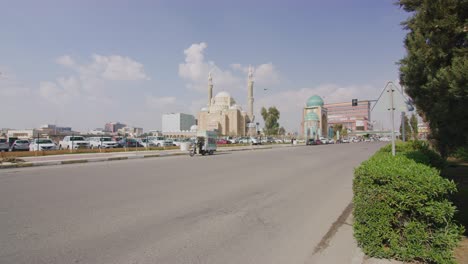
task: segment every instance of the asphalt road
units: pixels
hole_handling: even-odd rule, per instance
[[[299,147],[226,153],[210,156],[198,156],[191,158],[187,156],[72,165],[4,170],[0,171],[0,263],[126,263],[244,263],[304,263],[314,254],[314,250],[351,201],[353,168],[383,145],[378,143],[349,144]]]

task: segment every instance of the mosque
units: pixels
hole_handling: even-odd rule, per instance
[[[328,129],[328,112],[327,108],[324,108],[324,102],[321,97],[317,95],[313,95],[307,100],[306,105],[303,109],[301,127],[301,132],[304,138],[312,138],[316,139],[322,137],[322,136],[327,137]]]
[[[217,131],[220,135],[233,136],[252,136],[256,134],[256,127],[254,122],[253,107],[254,98],[253,97],[253,71],[250,67],[248,77],[248,94],[247,98],[248,106],[248,112],[244,111],[240,105],[238,105],[228,92],[224,91],[219,92],[213,98],[213,79],[211,73],[209,74],[208,81],[208,102],[207,107],[202,108],[198,115],[198,130]]]

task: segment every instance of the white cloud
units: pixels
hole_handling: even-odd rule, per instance
[[[177,97],[170,97],[172,96],[166,97],[161,97],[151,96],[147,96],[146,99],[146,106],[149,108],[165,109],[170,108],[170,107],[175,105],[177,101],[176,98]]]
[[[145,80],[149,80],[149,77],[145,74],[143,65],[127,57],[117,56],[119,55],[105,56],[98,55],[94,54],[93,57],[94,62],[85,69],[86,72],[90,70],[97,72],[103,79],[108,80],[121,80],[126,81]]]
[[[213,76],[213,82],[216,89],[221,90],[233,91],[246,89],[247,85],[246,80],[248,71],[248,67],[240,64],[231,64],[230,67],[235,71],[223,70],[212,61],[206,61],[204,53],[208,46],[205,42],[191,44],[193,45],[184,50],[185,58],[185,62],[180,64],[179,65],[179,76],[187,81],[186,87],[190,89],[201,92],[205,92],[207,89],[207,80],[209,72],[211,71]],[[255,75],[256,85],[262,86],[266,85],[279,84],[279,75],[272,63],[255,66]]]
[[[70,103],[72,99],[82,101],[98,101],[102,103],[108,103],[112,101],[105,97],[106,90],[112,87],[115,83],[109,83],[109,81],[129,81],[150,80],[144,71],[144,66],[140,63],[135,61],[130,58],[117,55],[105,56],[95,54],[92,57],[92,62],[89,64],[80,65],[69,55],[62,56],[56,59],[56,63],[74,70],[75,74],[69,77],[60,77],[53,81],[44,81],[40,83],[39,93],[42,97],[50,102],[60,105],[64,105]]]
[[[279,83],[280,79],[279,74],[276,69],[274,65],[272,63],[268,63],[266,64],[262,64],[256,67],[255,70],[255,80],[257,84],[262,86],[275,85]]]
[[[252,67],[254,74],[254,78],[256,86],[267,87],[272,85],[276,85],[280,83],[280,77],[279,73],[274,65],[270,61],[270,63],[261,64],[257,66]],[[240,64],[230,64],[231,68],[237,71],[243,72],[246,76],[248,74],[250,66],[244,66]]]
[[[74,61],[71,57],[72,56],[66,55],[64,55],[56,59],[56,63],[61,65],[69,67],[73,67],[75,66],[75,62]]]
[[[31,90],[30,89],[26,87],[17,80],[15,75],[10,72],[9,70],[4,67],[0,67],[0,97],[3,98],[8,98],[25,96],[29,94],[30,94]]]

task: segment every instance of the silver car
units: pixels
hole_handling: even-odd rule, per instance
[[[0,138],[0,151],[8,151],[9,149],[9,145],[8,140],[4,138]]]
[[[20,150],[27,151],[29,150],[29,146],[30,142],[28,140],[24,140],[18,139],[19,140],[15,140],[13,144],[12,144],[10,149],[11,151],[15,151]]]

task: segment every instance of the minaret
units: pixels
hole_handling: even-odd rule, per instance
[[[208,107],[212,106],[211,105],[213,89],[212,75],[210,70],[209,74],[208,81]]]
[[[253,114],[253,105],[254,101],[253,94],[253,86],[254,82],[253,77],[253,70],[251,66],[249,66],[248,79],[248,113],[247,113],[251,122],[253,123],[254,121],[255,116]]]

